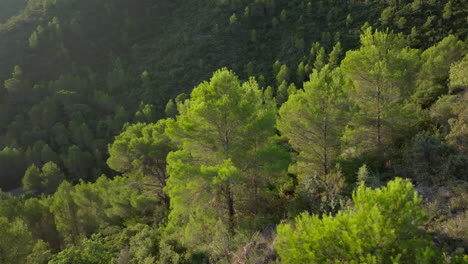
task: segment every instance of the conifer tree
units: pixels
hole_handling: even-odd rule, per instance
[[[170,141],[165,132],[167,120],[163,119],[154,124],[139,123],[127,126],[121,134],[116,137],[114,142],[109,147],[110,158],[106,161],[110,168],[122,173],[140,173],[151,178],[153,190],[169,209],[169,198],[163,189],[165,187],[168,176],[166,170],[166,158],[169,152],[175,149],[174,145]]]
[[[177,143],[181,150],[168,154],[168,170],[170,175],[166,188],[171,198],[171,212],[169,218],[168,229],[181,235],[181,239],[187,246],[196,247],[202,242],[210,245],[214,234],[225,231],[229,237],[234,235],[238,225],[248,219],[250,210],[261,210],[259,202],[264,199],[266,186],[276,180],[274,174],[285,170],[289,156],[279,147],[270,143],[270,137],[275,136],[275,106],[273,101],[264,98],[254,78],[242,84],[234,73],[225,68],[215,72],[209,82],[202,83],[193,90],[191,98],[179,105],[179,114],[174,122],[169,119],[167,132],[171,139]],[[272,171],[268,178],[267,170]]]
[[[304,83],[304,90],[298,90],[296,94],[291,95],[286,103],[284,103],[279,112],[278,128],[282,134],[287,138],[294,149],[299,152],[294,171],[300,175],[315,174],[325,175],[329,173],[331,165],[333,161],[339,153],[340,147],[340,140],[345,128],[347,111],[346,100],[346,96],[343,89],[346,84],[340,69],[331,70],[327,64],[321,71],[315,70],[310,77],[310,81]]]
[[[352,144],[359,142],[362,149],[380,148],[389,143],[393,140],[397,132],[401,132],[405,129],[411,129],[414,124],[417,110],[410,104],[405,104],[413,90],[415,76],[419,63],[418,51],[408,48],[405,40],[402,35],[398,35],[391,32],[383,32],[377,31],[373,32],[372,28],[368,28],[361,36],[361,46],[358,50],[348,51],[341,67],[354,84],[349,91],[350,98],[359,109],[354,116],[351,124],[344,139]]]
[[[40,169],[35,165],[33,163],[26,171],[22,181],[23,185],[23,189],[27,192],[29,192],[34,194],[38,194],[42,192],[43,188],[40,175],[41,173]]]

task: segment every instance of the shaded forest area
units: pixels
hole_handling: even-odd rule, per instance
[[[467,111],[468,63],[468,4],[464,1],[415,0],[411,1],[201,0],[176,1],[82,0],[1,1],[0,7],[0,189],[0,263],[425,263],[467,263],[468,145]],[[12,196],[8,191],[22,187],[22,196]]]

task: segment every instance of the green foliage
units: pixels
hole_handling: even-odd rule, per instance
[[[209,73],[223,66],[227,66],[237,71],[244,79],[248,76],[265,76],[259,86],[280,85],[285,78],[275,81],[279,70],[271,74],[269,65],[278,60],[290,67],[287,83],[294,83],[300,88],[315,61],[321,47],[315,49],[314,54],[304,54],[304,49],[320,40],[324,49],[317,61],[317,70],[327,64],[326,55],[332,51],[332,45],[340,40],[343,51],[356,48],[361,25],[380,26],[379,18],[384,10],[392,10],[388,26],[408,34],[413,27],[418,33],[414,38],[417,47],[427,47],[442,39],[449,32],[461,39],[466,38],[464,7],[461,1],[447,1],[403,3],[349,1],[338,5],[331,2],[309,2],[300,0],[254,1],[218,1],[212,3],[206,0],[187,2],[183,5],[164,0],[156,6],[148,0],[136,5],[129,0],[107,2],[86,0],[80,2],[61,0],[56,1],[46,0],[17,1],[3,0],[0,15],[0,82],[6,85],[0,85],[0,119],[1,149],[7,146],[26,150],[40,140],[44,141],[59,158],[45,161],[30,161],[38,165],[51,160],[62,168],[69,167],[63,159],[71,146],[75,145],[98,161],[90,163],[86,175],[65,170],[67,178],[74,181],[77,176],[91,180],[110,171],[102,161],[107,159],[106,147],[119,132],[125,122],[155,122],[147,116],[162,117],[166,101],[182,92],[189,92],[194,85],[209,77]],[[304,73],[295,78],[296,66],[304,61]],[[82,119],[69,127],[73,113],[81,113]],[[442,10],[451,5],[451,17],[443,20]],[[139,109],[138,103],[142,101],[154,107]],[[238,22],[231,26],[229,19],[234,14]],[[330,54],[330,65],[335,66],[335,57]],[[243,71],[250,62],[256,63],[247,71]],[[199,14],[205,18],[202,23],[194,14]],[[394,24],[403,18],[407,20],[404,24]],[[422,27],[430,15],[428,27]],[[127,114],[137,112],[137,117]],[[362,10],[367,10],[366,15],[362,16]]]
[[[74,246],[66,249],[60,252],[52,258],[49,262],[51,264],[107,264],[112,262],[113,255],[106,246],[103,245],[97,238],[93,239],[89,239],[83,240],[79,246]]]
[[[363,263],[440,263],[442,255],[434,249],[431,241],[420,229],[426,218],[425,211],[421,204],[422,200],[415,191],[413,186],[407,181],[397,178],[386,186],[375,190],[361,185],[353,195],[353,207],[346,208],[335,216],[327,215],[322,216],[303,214],[295,219],[294,227],[290,224],[284,223],[278,226],[278,240],[276,246],[283,263]]]
[[[31,252],[34,245],[34,241],[31,234],[28,229],[26,225],[23,221],[18,219],[11,221],[4,217],[0,217],[0,226],[3,228],[0,228],[0,259],[1,263],[26,263],[26,259],[30,252]]]
[[[276,80],[278,85],[280,85],[284,82],[287,82],[289,79],[289,69],[286,64],[282,65],[281,66],[277,74],[276,75]]]
[[[49,210],[49,198],[32,198],[22,201],[20,208],[21,212],[20,214],[25,223],[26,223],[34,238],[40,239],[36,243],[30,257],[27,258],[35,258],[42,259],[50,254],[49,247],[51,251],[56,251],[61,247],[61,242],[55,225],[54,216]]]
[[[296,79],[299,84],[303,84],[302,83],[306,78],[306,67],[304,63],[305,62],[300,62],[300,64],[298,66],[296,74]]]
[[[452,16],[452,3],[453,2],[449,1],[445,4],[442,17],[447,20],[448,18],[449,20]]]
[[[56,164],[52,162],[47,162],[42,168],[41,178],[41,182],[43,186],[43,191],[48,194],[50,194],[54,193],[57,188],[61,183],[61,182],[65,180],[64,174]]]
[[[16,14],[22,9],[20,8],[24,8],[26,1],[20,0],[21,1],[15,0],[5,0],[0,3],[0,23],[4,23],[7,19]]]
[[[394,7],[386,7],[382,12],[381,16],[379,20],[380,20],[381,24],[385,26],[390,24],[391,22],[392,17],[394,12]]]
[[[468,95],[466,92],[458,95],[447,95],[440,97],[438,101],[432,105],[429,112],[433,122],[437,125],[438,131],[443,137],[444,135],[448,145],[466,155],[468,152],[468,143],[466,139],[467,138],[468,130],[466,124],[467,109],[465,105],[467,101]]]
[[[154,106],[150,104],[146,104],[140,103],[139,109],[138,110],[135,114],[135,121],[138,122],[145,123],[149,123],[157,121],[156,116],[155,108]]]
[[[229,20],[230,24],[235,24],[238,20],[236,14],[235,13],[233,14],[232,15]]]
[[[179,114],[175,122],[169,119],[167,133],[182,149],[168,155],[168,170],[170,175],[166,189],[171,198],[171,210],[168,227],[171,232],[177,232],[183,243],[191,248],[211,245],[211,236],[225,232],[231,236],[240,225],[247,224],[252,212],[259,214],[263,211],[259,204],[265,199],[271,199],[272,192],[266,187],[278,180],[271,172],[281,173],[288,164],[282,148],[272,145],[270,138],[275,135],[275,106],[272,101],[264,101],[263,96],[254,78],[242,84],[235,74],[225,68],[214,73],[210,81],[202,83],[193,90],[190,99],[179,105]],[[270,176],[262,175],[271,169]]]
[[[29,38],[29,46],[32,48],[36,48],[38,46],[39,38],[38,33],[35,31],[34,31]]]
[[[175,103],[173,99],[169,100],[167,104],[166,103],[165,113],[168,118],[174,118],[177,114],[177,108]]]
[[[112,67],[108,74],[107,75],[107,79],[106,79],[108,90],[110,94],[114,94],[122,92],[126,87],[126,84],[128,80],[127,74],[124,68],[122,60],[120,58],[116,58],[113,63],[111,67]],[[142,75],[144,79],[148,77],[144,76],[149,74],[144,72]]]
[[[290,143],[295,150],[299,152],[296,163],[292,170],[299,175],[312,175],[316,174],[325,175],[330,172],[332,164],[340,152],[340,139],[343,134],[346,123],[346,118],[348,109],[345,95],[343,88],[346,84],[340,69],[330,70],[327,65],[320,71],[314,70],[310,77],[310,81],[304,83],[304,90],[300,90],[296,93],[290,96],[288,101],[282,106],[279,112],[278,128],[283,135],[288,138]]]
[[[65,154],[62,159],[63,159],[66,168],[72,180],[76,181],[79,179],[88,179],[92,178],[92,169],[91,171],[93,160],[93,156],[89,152],[81,150],[78,146],[72,145]]]
[[[408,168],[410,176],[416,179],[418,183],[422,184],[439,185],[446,183],[448,180],[461,179],[466,179],[468,176],[468,171],[466,167],[468,160],[466,156],[456,152],[455,150],[443,143],[438,139],[433,136],[425,134],[419,134],[413,138],[407,151],[406,157],[407,163],[405,167]]]
[[[0,151],[0,187],[8,190],[9,189],[13,188],[18,185],[21,181],[21,179],[27,167],[27,164],[23,154],[20,150],[13,148],[6,147]]]
[[[16,65],[12,73],[12,78],[9,79],[4,82],[4,86],[8,93],[9,94],[13,96],[28,92],[27,91],[27,85],[23,79],[23,72],[20,66]]]
[[[52,255],[47,243],[41,240],[38,240],[34,246],[32,250],[32,253],[28,255],[28,256],[25,263],[28,264],[47,264],[50,259]]]
[[[354,51],[348,51],[341,67],[354,84],[348,92],[352,101],[357,107],[357,112],[353,117],[352,123],[347,129],[344,140],[352,146],[359,142],[359,147],[368,150],[387,146],[394,141],[396,134],[405,134],[405,130],[410,131],[415,126],[417,109],[413,105],[406,103],[406,99],[410,96],[419,62],[418,50],[408,48],[403,36],[388,32],[374,31],[369,27],[361,37],[361,47]]]
[[[0,8],[0,187],[9,190],[20,187],[23,174],[28,194],[17,197],[0,192],[0,219],[8,240],[16,240],[6,230],[13,226],[29,239],[11,263],[47,263],[55,252],[54,261],[60,263],[175,263],[274,262],[277,257],[272,244],[274,234],[266,241],[260,238],[288,213],[293,216],[302,211],[335,213],[346,201],[357,180],[370,186],[379,186],[396,175],[410,176],[419,184],[444,186],[417,188],[427,197],[427,188],[439,188],[443,192],[447,181],[457,179],[456,186],[464,186],[468,131],[466,124],[466,44],[457,39],[466,40],[466,9],[464,1],[347,1],[343,2],[290,0],[202,0],[170,1],[92,0],[1,0]],[[437,240],[445,242],[444,253],[455,263],[461,262],[465,225],[463,194],[454,199],[437,200],[449,213],[434,215],[429,229]],[[211,81],[200,84],[189,99],[187,94],[212,72],[224,66],[234,69],[240,76],[226,70],[218,71]],[[352,238],[360,244],[387,234],[384,230]],[[410,252],[430,256],[434,251],[417,249]],[[414,263],[434,263],[440,260],[418,258]],[[278,119],[275,107],[283,105],[285,114]],[[369,258],[365,255],[359,262],[386,262]],[[340,244],[327,240],[323,244],[333,248]],[[369,209],[371,219],[381,217]],[[362,212],[358,225],[367,220]],[[21,189],[14,189],[12,195],[21,195]],[[410,232],[407,239],[421,238]],[[362,47],[357,44],[362,29]],[[165,113],[169,119],[156,122]],[[65,177],[68,181],[54,191]],[[368,254],[380,254],[380,247]],[[372,32],[371,26],[385,31]],[[113,178],[99,177],[103,172]],[[275,123],[282,135],[278,138]],[[292,154],[295,164],[289,167]],[[165,171],[168,162],[171,176]],[[428,130],[424,137],[417,134]]]
[[[403,29],[405,26],[407,22],[407,19],[403,17],[400,17],[396,23],[396,24],[399,29]]]
[[[56,164],[52,162],[48,162],[40,169],[36,166],[34,164],[29,167],[26,171],[22,181],[24,191],[28,192],[32,194],[39,194],[44,193],[49,194],[53,194],[57,188],[65,179],[64,175],[60,169]]]
[[[438,97],[448,92],[447,82],[449,77],[449,71],[452,64],[457,62],[463,58],[467,51],[466,44],[459,40],[454,35],[449,35],[437,44],[427,49],[420,55],[423,63],[418,76],[418,80],[416,84],[416,91],[413,97],[415,101],[424,107],[428,107],[438,99]]]
[[[22,206],[21,201],[17,198],[8,193],[5,193],[0,191],[0,216],[5,217],[9,220],[13,220],[17,218],[17,216],[21,214],[22,210]]]
[[[157,258],[159,255],[159,242],[160,234],[154,229],[149,226],[140,226],[138,233],[130,239],[129,243],[130,247],[130,253],[132,257],[132,261],[129,263],[141,264],[139,263],[148,264],[156,263]]]
[[[350,26],[353,22],[353,18],[351,14],[348,14],[346,18],[346,26]]]
[[[39,168],[33,164],[26,171],[22,181],[23,185],[23,189],[27,192],[30,192],[34,194],[38,194],[42,192],[42,185],[40,177],[41,172]]]
[[[145,194],[147,189],[140,186],[131,185],[139,178],[120,177],[116,177],[112,180],[102,176],[94,183],[81,183],[75,186],[65,181],[59,187],[57,191],[49,200],[49,209],[55,218],[56,227],[59,232],[61,237],[66,245],[77,245],[82,236],[88,236],[98,231],[101,226],[110,225],[123,225],[124,221],[140,221],[144,222],[151,219],[158,223],[165,215],[159,211],[164,211],[165,205],[158,201],[158,199],[152,195]]]
[[[152,124],[139,123],[127,126],[123,132],[115,138],[114,143],[108,147],[110,156],[107,162],[110,168],[122,173],[127,173],[131,172],[138,173],[151,177],[158,197],[169,207],[169,198],[163,190],[166,185],[168,176],[166,170],[166,158],[169,152],[176,148],[170,141],[165,132],[168,120],[160,120],[156,123]]]
[[[315,69],[319,71],[325,66],[327,59],[326,52],[324,48],[325,47],[321,47],[317,52],[316,58],[314,64],[313,64]],[[334,60],[333,58],[332,61]]]
[[[340,41],[333,47],[333,49],[329,56],[328,61],[331,68],[334,68],[339,66],[341,59],[341,57],[343,52]]]
[[[73,200],[72,196],[72,187],[70,183],[64,181],[59,187],[53,197],[50,203],[50,210],[54,217],[57,229],[60,233],[62,237],[66,244],[71,244],[75,243],[79,240],[80,232],[78,225],[79,219],[77,215],[77,207]]]
[[[460,91],[466,89],[468,89],[468,57],[466,54],[463,59],[459,62],[454,64],[450,67],[450,72],[449,79],[450,77],[449,87],[450,93],[452,93]]]
[[[279,86],[277,89],[276,96],[277,97],[275,97],[278,104],[278,105],[282,105],[283,103],[287,101],[289,95],[288,94],[288,83],[285,81],[283,81]]]
[[[343,195],[345,187],[345,179],[343,174],[339,165],[337,165],[334,169],[330,170],[328,174],[324,175],[310,174],[300,175],[296,189],[296,203],[298,203],[300,209],[316,213],[320,212],[323,213],[329,213],[336,212],[340,207],[344,197]]]
[[[367,167],[365,164],[361,167],[360,167],[358,171],[357,182],[360,184],[366,185],[366,184],[369,180],[369,172]]]

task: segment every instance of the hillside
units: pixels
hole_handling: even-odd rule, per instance
[[[391,258],[400,258],[401,263],[463,263],[467,248],[466,205],[468,170],[466,114],[468,63],[468,4],[463,0],[398,1],[236,0],[140,0],[40,0],[18,1],[0,1],[0,189],[7,192],[22,187],[25,193],[16,198],[0,192],[0,222],[10,225],[3,235],[15,237],[16,245],[27,244],[21,253],[6,252],[0,263],[253,263],[277,263],[326,263],[317,256],[324,253],[336,261],[358,261],[369,263],[390,263]],[[324,241],[344,239],[336,230],[347,229],[349,237],[377,236],[369,230],[381,227],[363,224],[366,207],[372,208],[373,225],[385,226],[386,221],[395,222],[376,245],[341,245],[349,251],[330,250],[336,245],[300,247],[305,238],[312,245],[325,245]],[[403,204],[413,215],[399,209],[386,214],[386,203]],[[302,238],[301,228],[316,235]],[[417,193],[423,196],[412,201],[409,197]],[[391,195],[399,191],[406,199]],[[398,247],[399,238],[408,243]],[[397,222],[412,217],[414,222]],[[363,229],[354,229],[359,222]]]

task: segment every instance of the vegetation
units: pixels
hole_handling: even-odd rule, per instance
[[[198,0],[179,1],[77,0],[1,1],[0,7],[0,189],[0,263],[54,264],[77,263],[132,263],[467,263],[468,130],[467,126],[468,52],[467,4],[463,1],[438,1]]]
[[[278,239],[277,246],[279,254],[284,263],[382,263],[442,263],[440,253],[435,250],[428,236],[421,232],[421,227],[425,221],[425,212],[421,202],[422,200],[409,182],[397,178],[393,181],[389,181],[388,186],[373,190],[361,184],[352,197],[353,205],[340,212],[335,216],[325,215],[321,216],[304,214],[297,217],[294,228],[287,224],[278,225]]]

